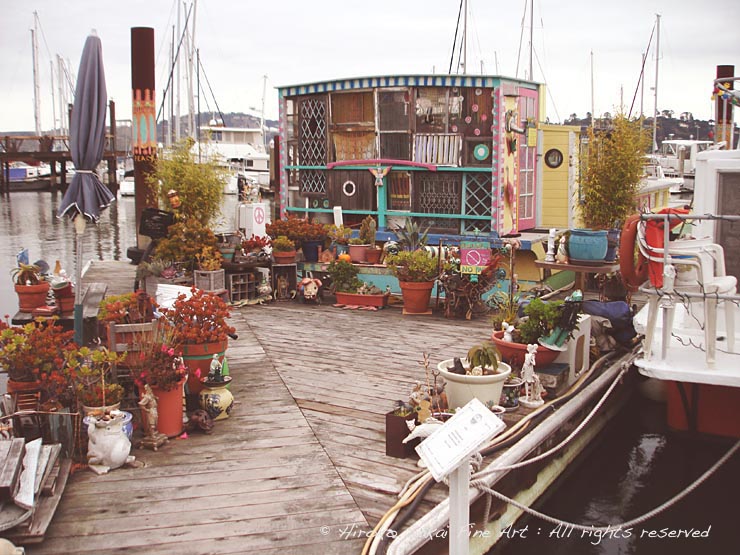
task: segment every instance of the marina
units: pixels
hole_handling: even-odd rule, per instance
[[[661,34],[677,14],[656,15],[629,108],[621,85],[617,113],[596,111],[594,51],[590,52],[591,105],[586,117],[560,117],[536,49],[535,2],[524,0],[515,73],[468,57],[468,47],[481,48],[472,1],[459,0],[448,70],[437,71],[436,22],[456,18],[431,2],[434,18],[392,10],[395,29],[382,25],[369,43],[384,69],[364,64],[365,50],[346,73],[338,61],[363,35],[358,27],[349,41],[332,25],[332,9],[315,10],[323,31],[304,44],[291,19],[318,30],[305,7],[280,20],[281,32],[269,35],[270,53],[244,48],[237,67],[232,43],[207,64],[231,61],[228,85],[205,69],[200,48],[225,32],[240,11],[234,6],[215,34],[198,2],[173,3],[165,29],[131,24],[126,66],[102,55],[124,43],[90,29],[75,68],[60,56],[50,63],[52,125],[42,124],[39,41],[51,56],[37,11],[31,31],[35,133],[7,132],[0,143],[0,258],[10,274],[0,286],[0,549],[36,555],[64,553],[458,555],[724,553],[733,551],[740,456],[740,257],[740,153],[733,111],[740,103],[734,65],[714,65],[713,81],[700,72],[712,100],[713,118],[702,123],[689,111],[658,110]],[[255,69],[255,58],[283,67],[281,33],[291,37],[292,63],[269,99],[266,70]],[[642,110],[647,61],[653,57],[652,114]],[[244,74],[261,75],[261,112],[244,86]],[[251,34],[237,33],[243,48],[268,27],[255,7]],[[115,116],[124,72],[132,119]],[[558,71],[576,85],[577,49],[567,48],[569,64]],[[406,69],[393,63],[413,43],[415,64]],[[223,111],[215,93],[238,100],[241,112]],[[684,67],[684,94],[701,75]],[[504,12],[496,14],[497,37],[508,34]],[[382,55],[398,39],[405,48]]]

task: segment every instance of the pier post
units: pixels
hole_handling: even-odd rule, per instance
[[[449,476],[449,555],[467,555],[469,551],[469,498],[468,493],[470,485],[470,459],[466,459],[452,471]]]
[[[131,29],[132,113],[132,146],[134,161],[136,229],[138,249],[144,249],[151,239],[138,233],[143,209],[147,207],[157,208],[157,198],[156,193],[148,182],[148,175],[154,173],[157,150],[156,125],[155,84],[154,29],[147,27],[135,27]]]

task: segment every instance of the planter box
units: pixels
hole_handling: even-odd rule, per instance
[[[220,269],[215,271],[208,271],[194,270],[194,284],[196,288],[206,291],[221,291],[225,289],[225,269]]]
[[[341,304],[355,306],[363,306],[386,307],[388,304],[389,294],[371,295],[365,295],[349,293],[335,292],[336,298],[338,304]]]
[[[415,454],[415,448],[420,442],[419,437],[407,443],[401,442],[411,433],[406,422],[415,420],[415,414],[407,416],[401,416],[395,415],[392,411],[385,414],[386,430],[386,455],[398,458],[406,458]]]
[[[124,324],[109,323],[107,327],[107,342],[109,351],[120,353],[127,352],[127,355],[122,364],[122,366],[130,367],[135,361],[141,348],[140,342],[150,339],[156,327],[156,322],[148,322],[150,323]],[[118,374],[117,369],[114,373]]]

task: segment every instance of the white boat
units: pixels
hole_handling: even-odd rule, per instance
[[[740,296],[737,292],[740,265],[735,254],[740,235],[736,228],[740,218],[737,189],[740,178],[740,150],[703,152],[696,157],[696,183],[693,214],[683,215],[679,219],[690,220],[690,236],[665,241],[664,232],[658,229],[652,236],[638,227],[637,241],[641,251],[657,266],[649,281],[639,289],[648,296],[648,302],[634,317],[635,330],[645,335],[642,357],[634,362],[642,375],[662,381],[667,391],[669,425],[677,430],[720,436],[740,438],[740,324]],[[644,229],[655,215],[646,217],[639,225]],[[668,227],[674,229],[680,221],[673,219]]]
[[[196,142],[193,147],[194,152],[205,153],[210,156],[216,156],[228,169],[229,177],[224,186],[224,194],[237,194],[252,182],[264,187],[269,187],[269,156],[264,145],[263,132],[260,127],[252,128],[227,127],[212,119],[208,126],[201,126],[200,130],[202,139],[200,143]]]
[[[119,196],[135,196],[135,180],[133,175],[123,177],[119,182]]]
[[[676,140],[671,139],[662,141],[660,152],[654,155],[654,159],[662,168],[665,176],[671,178],[682,178],[684,181],[683,188],[693,190],[697,156],[700,153],[709,150],[715,150],[724,147],[722,143],[715,145],[714,141],[686,139]]]
[[[655,155],[647,155],[644,167],[645,173],[641,187],[645,189],[651,190],[654,188],[663,188],[668,185],[670,194],[680,194],[687,190],[684,177],[677,176],[668,178],[663,167]]]

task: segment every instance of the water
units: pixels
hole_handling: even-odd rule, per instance
[[[5,272],[0,274],[0,317],[12,316],[17,312],[18,303],[9,271],[16,266],[16,254],[23,248],[28,248],[30,261],[45,260],[52,270],[57,259],[72,279],[75,274],[76,241],[73,223],[67,218],[60,219],[55,216],[63,195],[57,192],[39,192],[15,193],[0,197],[0,236],[4,238],[0,243],[0,267],[5,268]],[[128,260],[125,253],[129,247],[136,246],[135,213],[134,197],[120,197],[110,207],[103,212],[97,225],[88,224],[84,234],[82,254],[83,264],[90,260]],[[236,195],[225,195],[221,216],[215,226],[216,230],[232,230],[234,209],[237,201]]]
[[[556,491],[537,509],[546,514],[574,523],[598,526],[624,522],[651,510],[683,489],[703,473],[727,451],[728,444],[687,439],[670,432],[665,426],[664,405],[647,401],[636,394],[624,410],[611,422],[594,450],[581,460],[571,475],[558,483]],[[553,555],[647,555],[667,553],[674,555],[717,554],[736,553],[737,513],[736,503],[740,492],[740,457],[736,454],[712,477],[678,504],[646,522],[599,539],[573,530],[567,538],[567,530],[534,518],[518,522],[515,528],[520,531],[527,524],[526,538],[514,537],[505,547],[492,550],[495,555],[523,555],[534,553]],[[706,533],[706,538],[669,538],[668,534],[691,529]]]

